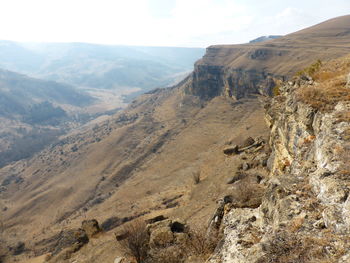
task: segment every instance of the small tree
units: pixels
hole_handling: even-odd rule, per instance
[[[136,220],[123,227],[123,231],[126,237],[122,240],[118,241],[122,250],[127,254],[135,258],[137,263],[143,263],[147,259],[149,251],[149,235],[146,226],[145,222],[141,220]]]

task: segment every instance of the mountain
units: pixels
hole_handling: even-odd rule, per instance
[[[87,106],[93,103],[95,99],[86,93],[66,84],[62,84],[51,81],[47,81],[31,78],[24,75],[4,70],[0,70],[0,117],[1,121],[0,136],[0,166],[3,166],[9,162],[18,160],[29,157],[40,150],[49,143],[63,133],[64,130],[68,128],[68,123],[74,123],[73,110],[78,111]]]
[[[263,42],[275,39],[282,37],[281,35],[271,35],[267,36],[262,36],[248,42],[251,43]]]
[[[82,43],[19,43],[8,41],[0,41],[0,67],[39,78],[57,81],[84,88],[103,89],[111,89],[119,91],[120,93],[137,88],[144,91],[159,87],[164,87],[172,84],[182,78],[193,69],[193,63],[203,55],[204,49],[196,48],[156,47],[118,46],[112,46]]]
[[[191,228],[202,225],[209,226],[209,235],[222,240],[210,262],[276,262],[319,262],[328,257],[347,256],[348,218],[348,194],[346,157],[348,117],[348,97],[346,77],[349,71],[349,60],[329,61],[350,54],[350,15],[333,19],[312,27],[271,41],[238,45],[210,46],[203,58],[196,63],[193,73],[175,86],[151,91],[137,98],[124,110],[93,127],[71,133],[26,162],[22,161],[6,166],[0,170],[1,187],[0,206],[3,212],[3,239],[10,255],[8,259],[27,261],[30,254],[47,256],[48,262],[111,262],[123,252],[116,247],[115,234],[118,239],[125,224],[131,221],[164,217],[180,220],[175,224],[162,220],[149,228],[152,249],[176,248],[182,238],[187,238],[183,220]],[[67,236],[86,224],[86,219],[96,219],[105,231],[85,245],[77,246],[74,240],[67,243]],[[25,248],[17,254],[18,242]],[[179,259],[181,253],[175,250]]]

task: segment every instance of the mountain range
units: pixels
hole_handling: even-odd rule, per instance
[[[84,88],[105,89],[111,89],[120,91],[124,91],[129,88],[136,88],[144,91],[159,87],[164,87],[171,84],[190,72],[192,70],[194,61],[201,57],[205,50],[201,48],[152,47],[124,46],[102,45],[83,43],[20,43],[9,41],[0,41],[0,68],[2,68],[26,74],[33,77],[56,81]]]

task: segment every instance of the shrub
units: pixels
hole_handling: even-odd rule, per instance
[[[194,184],[199,184],[201,180],[200,176],[200,172],[196,172],[192,174],[192,177]]]
[[[126,233],[126,238],[122,240],[118,241],[121,248],[124,252],[130,256],[134,257],[137,263],[141,263],[145,262],[148,257],[149,253],[149,235],[146,226],[145,222],[141,220],[135,220],[129,224],[124,226],[122,231]]]
[[[217,244],[218,243],[217,238],[213,238],[212,236],[207,235],[207,229],[204,227],[198,227],[196,228],[191,228],[189,232],[189,238],[186,245],[187,253],[187,254],[192,255],[199,256],[203,258],[206,258],[210,256],[214,251]]]
[[[297,72],[296,75],[299,76],[307,75],[312,77],[316,76],[315,75],[320,69],[322,65],[322,63],[320,59],[319,59],[314,63],[312,64],[308,67],[302,70]]]

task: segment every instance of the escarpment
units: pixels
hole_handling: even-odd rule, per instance
[[[235,99],[240,99],[248,96],[254,94],[272,95],[272,88],[277,85],[282,81],[290,78],[299,70],[319,59],[323,60],[327,60],[344,56],[350,52],[350,33],[346,26],[350,24],[350,16],[343,16],[317,25],[274,40],[263,42],[234,45],[221,45],[211,46],[207,48],[205,56],[195,64],[195,68],[192,77],[192,84],[185,89],[188,94],[195,95],[205,100],[209,100],[217,96],[226,96]]]
[[[111,262],[124,255],[116,247],[115,234],[123,225],[131,224],[135,219],[145,221],[156,218],[178,219],[190,227],[204,224],[209,220],[208,235],[215,240],[221,240],[209,262],[251,263],[320,262],[349,262],[349,209],[348,154],[350,98],[347,80],[350,62],[347,58],[324,64],[302,72],[299,78],[291,77],[298,71],[318,60],[327,61],[350,53],[350,31],[342,25],[350,23],[350,15],[271,41],[238,45],[209,47],[204,58],[196,63],[194,73],[173,88],[152,90],[132,102],[128,108],[95,125],[72,133],[29,160],[12,164],[0,169],[0,208],[4,229],[0,244],[7,248],[14,248],[19,241],[26,243],[20,255],[9,254],[5,262],[22,261],[33,255],[44,256],[42,251],[50,251],[48,241],[57,241],[60,231],[79,228],[84,220],[95,219],[100,222],[102,231],[91,235],[91,241],[71,252],[65,262]],[[168,243],[175,247],[177,232],[167,228],[155,233],[169,237]]]
[[[349,233],[350,229],[349,212],[349,165],[350,147],[349,134],[350,90],[346,87],[350,58],[347,57],[324,64],[312,77],[303,74],[279,87],[279,95],[273,98],[266,106],[266,120],[271,130],[269,142],[270,154],[267,163],[269,175],[260,183],[265,190],[260,206],[256,208],[243,208],[231,206],[222,218],[222,229],[224,236],[222,245],[208,262],[226,262],[235,263],[254,262],[258,263],[275,262],[349,262],[350,258]],[[251,191],[252,196],[257,194]]]

